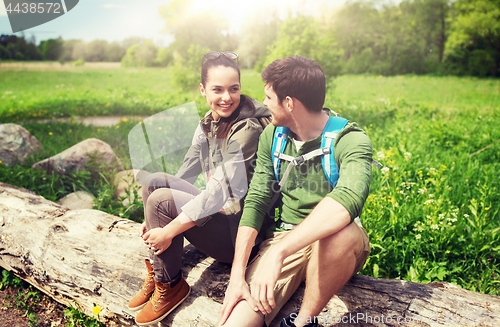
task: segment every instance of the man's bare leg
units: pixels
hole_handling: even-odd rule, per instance
[[[229,317],[223,327],[263,327],[264,323],[264,315],[259,311],[257,312],[253,311],[245,300],[242,300],[235,306]]]
[[[344,286],[351,277],[354,271],[356,263],[356,255],[364,250],[362,230],[355,223],[351,223],[339,232],[333,235],[317,241],[314,245],[311,259],[308,265],[306,279],[306,287],[302,304],[298,315],[294,323],[297,327],[301,327],[306,324],[313,321],[314,317],[318,316],[322,310],[333,296]]]

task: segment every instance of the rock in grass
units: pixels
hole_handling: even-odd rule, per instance
[[[130,206],[130,203],[134,201],[135,197],[133,190],[136,189],[137,191],[137,200],[142,201],[142,192],[143,186],[138,184],[134,176],[139,170],[125,170],[117,173],[114,178],[114,182],[115,190],[114,195],[115,199],[123,199],[122,204],[126,207]]]
[[[38,152],[44,151],[44,149],[40,142],[24,128],[17,124],[9,123],[9,124],[0,124],[0,161],[4,164],[11,166],[19,163],[23,164],[28,157],[32,156]]]
[[[91,194],[84,191],[76,191],[78,192],[71,193],[60,199],[58,202],[60,205],[68,208],[73,210],[80,209],[93,209],[95,197]]]
[[[102,169],[101,165],[107,165],[113,167],[117,167],[119,171],[123,170],[118,158],[109,144],[95,138],[91,138],[81,142],[54,156],[36,163],[31,167],[34,169],[41,169],[50,172],[52,170],[60,174],[68,174],[71,172],[82,171],[86,169],[85,165],[93,158],[95,158],[94,164],[97,172]]]

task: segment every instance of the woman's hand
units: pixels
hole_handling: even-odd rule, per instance
[[[146,226],[146,222],[143,222],[140,227],[140,229],[139,236],[142,237],[143,237],[143,236],[147,231]]]
[[[153,250],[155,255],[158,255],[165,251],[172,243],[172,238],[176,235],[170,236],[167,229],[163,228],[154,228],[145,233],[143,236],[144,243],[152,250]]]

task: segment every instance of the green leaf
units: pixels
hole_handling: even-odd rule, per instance
[[[373,267],[373,276],[377,278],[379,277],[379,266],[376,264],[374,264]]]

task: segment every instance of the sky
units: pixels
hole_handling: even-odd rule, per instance
[[[121,41],[129,37],[136,36],[152,39],[158,46],[166,46],[174,39],[164,31],[165,22],[158,13],[158,7],[162,5],[168,5],[169,0],[81,0],[72,10],[53,20],[38,26],[23,31],[26,39],[30,40],[33,35],[37,42],[47,39],[61,37],[65,40],[74,39],[79,39],[87,42],[98,39],[103,39],[109,42],[116,41]],[[341,7],[347,0],[246,0],[242,1],[234,0],[194,0],[192,11],[206,11],[211,10],[224,17],[228,22],[232,33],[238,32],[246,15],[258,13],[264,15],[275,12],[283,18],[287,16],[289,12],[297,12],[314,14],[328,8]],[[0,34],[13,34],[5,8],[4,1],[0,1]],[[21,36],[21,31],[15,34]]]

